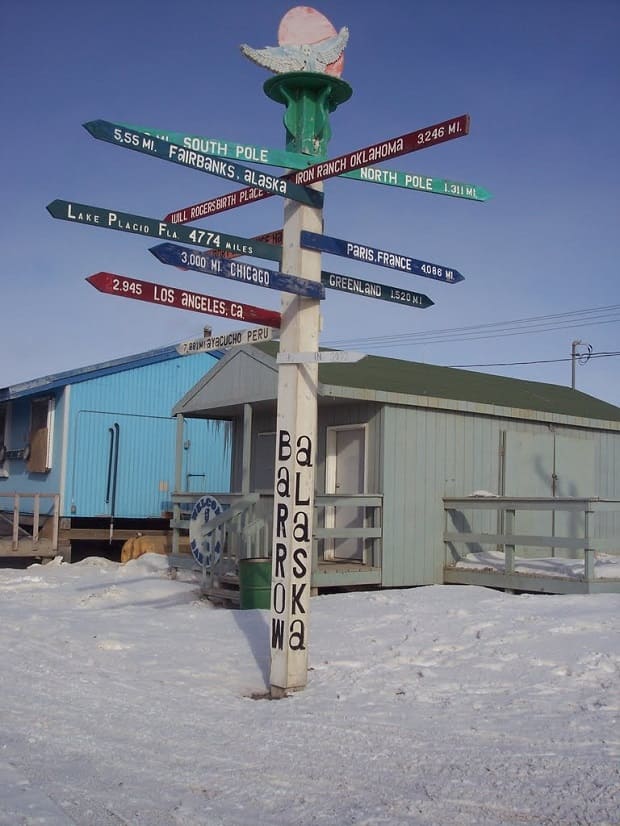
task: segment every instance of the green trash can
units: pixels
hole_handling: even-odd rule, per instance
[[[262,557],[246,558],[239,560],[239,573],[240,609],[269,609],[271,597],[271,584],[272,568],[271,559]]]

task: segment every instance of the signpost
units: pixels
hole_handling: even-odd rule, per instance
[[[273,328],[261,326],[212,336],[185,341],[176,346],[176,350],[181,355],[192,355],[198,353],[208,352],[267,341],[273,339]]]
[[[302,352],[298,353],[282,352],[277,354],[277,364],[297,364],[320,363],[355,363],[366,357],[364,353],[353,351],[314,351],[312,352]]]
[[[396,253],[316,233],[302,231],[300,242],[303,248],[323,251],[340,256],[437,280],[447,283],[456,283],[464,280],[464,276],[456,270],[440,265],[415,259]]]
[[[324,298],[324,288],[317,282],[238,261],[228,261],[217,258],[170,243],[164,243],[150,248],[150,252],[164,264],[170,265],[263,287],[319,299]]]
[[[280,328],[281,318],[278,312],[207,295],[106,272],[100,272],[85,278],[89,283],[102,293],[124,297],[169,307],[203,313],[208,315],[223,317],[245,322],[251,322],[276,328]]]
[[[369,166],[379,161],[390,159],[467,135],[469,131],[469,115],[465,114],[456,118],[450,119],[364,148],[330,160],[321,161],[284,177],[291,180],[298,184],[307,185]],[[253,187],[230,193],[224,196],[199,203],[168,214],[165,219],[172,223],[193,221],[267,197],[271,194]]]
[[[365,357],[359,352],[319,351],[320,301],[326,288],[419,308],[433,306],[430,297],[416,292],[321,270],[321,251],[453,284],[465,278],[456,270],[376,248],[323,235],[323,180],[337,176],[475,200],[487,200],[489,193],[474,185],[383,169],[376,164],[469,134],[469,116],[465,114],[328,160],[329,115],[352,95],[351,87],[340,78],[348,32],[345,26],[339,34],[327,18],[307,6],[289,11],[280,24],[279,46],[258,50],[242,46],[243,53],[276,73],[262,85],[268,97],[286,107],[284,117],[287,139],[285,152],[175,133],[151,134],[147,130],[100,120],[83,124],[95,138],[249,186],[169,214],[162,220],[57,199],[46,207],[54,218],[142,235],[162,243],[150,249],[163,263],[281,291],[281,313],[207,295],[106,272],[92,274],[86,280],[100,292],[260,325],[256,328],[185,341],[176,348],[183,355],[271,340],[274,329],[280,328],[274,486],[270,644],[271,653],[270,690],[273,699],[306,685],[308,668],[308,621],[312,576],[315,473],[318,455],[317,393],[319,364],[353,363]],[[285,199],[283,229],[252,239],[183,226],[189,222],[277,194]],[[214,530],[222,519],[219,502],[208,496],[192,516],[204,529],[191,548],[204,567],[219,550]],[[289,167],[296,170],[278,178],[239,164],[238,160]],[[280,272],[228,259],[249,256],[280,262]],[[170,242],[185,242],[202,249],[196,253]],[[310,29],[319,23],[320,36]],[[177,488],[181,469],[177,462]]]
[[[195,169],[202,172],[254,187],[271,195],[278,195],[309,205],[318,207],[322,206],[323,198],[322,194],[283,178],[278,178],[231,161],[225,160],[174,144],[115,123],[103,120],[94,120],[82,125],[93,137],[113,144]]]
[[[58,199],[47,205],[47,209],[54,218],[146,236],[150,238],[180,241],[201,247],[233,252],[243,255],[279,261],[281,254],[279,248],[257,241],[251,241],[245,238],[207,230],[176,225],[142,216]]]

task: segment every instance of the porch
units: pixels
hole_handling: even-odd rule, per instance
[[[59,542],[59,494],[25,493],[12,492],[4,494],[0,493],[0,557],[29,557],[52,558],[62,551],[62,546]]]
[[[273,510],[273,493],[228,494],[173,493],[172,548],[170,570],[188,568],[202,571],[202,590],[208,596],[238,604],[238,566],[241,559],[271,557]],[[315,506],[311,586],[312,590],[382,585],[382,495],[351,494],[347,495],[316,495]],[[222,553],[211,568],[199,565],[191,554],[189,544],[189,521],[194,504],[203,495],[213,495],[226,510],[208,523],[213,529],[214,542],[220,541]],[[336,514],[350,514],[350,519],[334,519]]]
[[[444,583],[449,584],[465,584],[492,587],[508,590],[560,594],[605,593],[620,593],[620,533],[614,512],[620,512],[620,500],[596,498],[558,497],[509,497],[472,495],[464,498],[444,497],[445,528],[443,538],[445,544]],[[528,523],[524,516],[546,514],[548,518],[544,521],[528,520],[531,527],[550,526],[545,533],[521,532],[519,527]]]

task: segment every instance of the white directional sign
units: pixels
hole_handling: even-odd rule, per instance
[[[352,363],[357,362],[366,357],[364,353],[353,351],[320,351],[316,352],[300,352],[296,353],[286,352],[280,352],[277,356],[277,363],[282,364],[321,363]]]
[[[176,350],[181,355],[189,355],[222,349],[267,341],[273,339],[273,332],[272,328],[261,326],[208,337],[185,341],[177,345]]]

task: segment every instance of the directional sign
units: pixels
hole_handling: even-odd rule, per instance
[[[170,265],[259,286],[304,296],[310,298],[324,298],[324,289],[320,283],[306,279],[274,271],[243,262],[235,261],[228,261],[170,243],[164,243],[150,248],[150,252],[163,263]]]
[[[121,125],[126,128],[162,139],[205,154],[220,157],[224,157],[239,161],[293,169],[299,169],[304,168],[316,161],[316,157],[275,149],[243,144],[217,138],[200,136],[179,132],[125,124]]]
[[[377,162],[409,153],[467,135],[469,131],[469,115],[465,114],[455,118],[381,142],[331,160],[321,161],[297,172],[289,174],[285,178],[299,184],[307,185],[369,166]],[[270,194],[255,187],[250,187],[213,199],[196,204],[168,214],[165,219],[173,223],[191,221],[214,214],[270,196]]]
[[[323,193],[284,179],[276,177],[236,163],[186,148],[109,121],[97,120],[83,124],[84,128],[97,139],[176,163],[213,175],[255,187],[271,195],[276,195],[295,200],[306,205],[320,208],[323,203]]]
[[[477,185],[424,175],[417,173],[396,171],[384,168],[370,166],[346,173],[341,177],[402,188],[482,202],[492,197],[487,190]]]
[[[407,306],[423,309],[433,306],[434,302],[426,295],[402,288],[369,281],[354,276],[338,274],[333,272],[321,271],[321,282],[324,287],[348,293],[387,301]]]
[[[212,248],[270,260],[279,261],[281,254],[280,248],[272,245],[250,240],[245,238],[207,230],[176,225],[146,217],[74,202],[55,200],[46,207],[54,218],[105,228],[138,234],[154,239],[161,239],[179,241],[205,248]]]
[[[300,245],[305,248],[329,253],[364,262],[430,278],[447,283],[455,283],[464,280],[464,276],[456,270],[432,263],[411,258],[403,255],[332,237],[306,231],[302,231],[300,235]]]
[[[149,135],[210,155],[299,170],[307,167],[317,160],[314,156],[237,143],[215,138],[197,136],[184,133],[140,127],[128,126],[134,131]],[[487,190],[477,185],[449,180],[411,172],[402,172],[374,166],[344,173],[342,177],[385,185],[478,201],[486,201],[492,196]],[[182,222],[192,220],[188,209]]]
[[[108,272],[100,272],[85,278],[89,283],[101,292],[156,304],[217,316],[279,328],[281,321],[280,313],[203,294],[179,289]]]
[[[213,336],[185,341],[176,346],[176,350],[181,355],[190,355],[198,353],[208,352],[272,340],[273,336],[273,328],[260,326]]]
[[[296,353],[288,352],[281,352],[277,354],[277,363],[282,364],[323,363],[353,363],[365,358],[365,354],[360,352],[352,351],[319,351],[315,352],[300,352]]]

